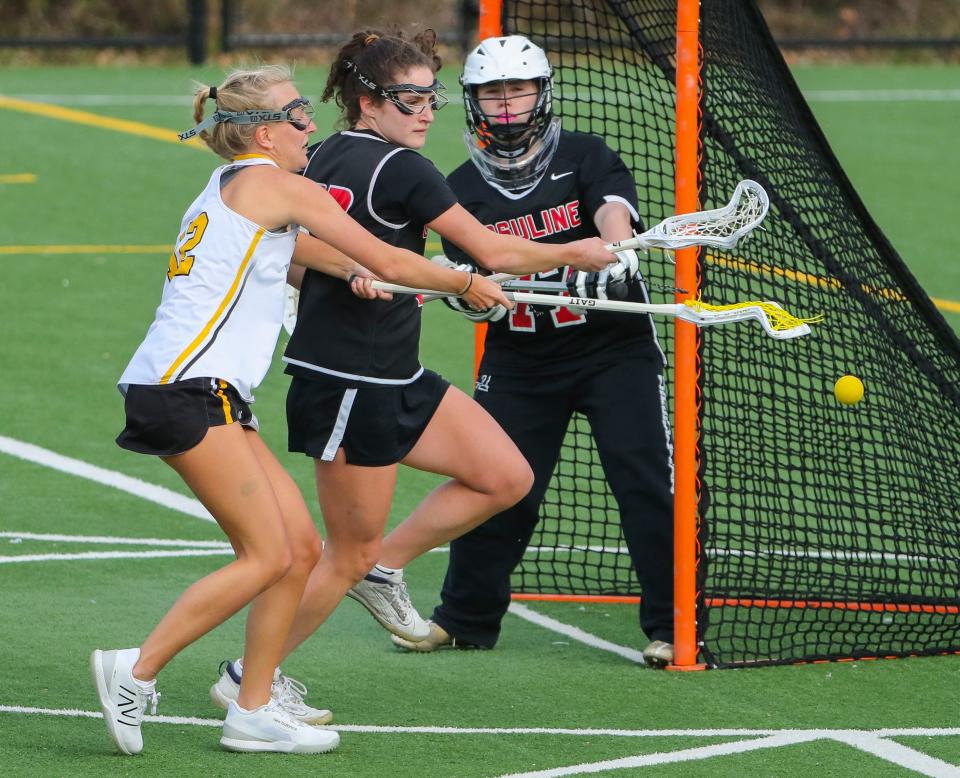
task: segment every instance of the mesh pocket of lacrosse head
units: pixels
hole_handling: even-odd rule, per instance
[[[763,312],[773,330],[782,331],[793,329],[802,325],[822,322],[824,318],[822,314],[808,318],[797,317],[787,311],[777,304],[766,301],[749,301],[724,305],[712,305],[698,298],[684,301],[684,305],[698,311],[719,312],[737,311],[752,308],[758,308]]]
[[[722,208],[691,214],[680,215],[664,221],[664,233],[670,235],[692,235],[725,238],[736,236],[755,227],[764,217],[769,207],[769,199],[761,186],[751,181],[742,181],[738,186],[730,203]]]

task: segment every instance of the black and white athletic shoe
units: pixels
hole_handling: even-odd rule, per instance
[[[139,754],[143,748],[141,724],[147,704],[151,705],[151,714],[155,714],[159,695],[156,691],[156,681],[143,682],[133,678],[132,669],[139,658],[140,648],[132,648],[120,650],[95,650],[91,656],[91,670],[108,732],[120,752],[129,755]]]
[[[411,641],[421,640],[429,636],[429,625],[419,614],[412,604],[401,573],[384,574],[377,566],[366,577],[346,592],[347,596],[361,603],[381,625],[395,636]]]
[[[304,684],[283,674],[276,668],[271,689],[271,698],[296,719],[311,726],[325,725],[332,721],[333,715],[330,710],[313,708],[304,702],[307,690]],[[210,698],[219,707],[227,711],[230,702],[238,700],[242,675],[242,658],[232,662],[224,661],[220,667],[220,675],[217,682],[210,687]]]

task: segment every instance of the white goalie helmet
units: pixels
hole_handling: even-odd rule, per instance
[[[522,35],[486,38],[467,56],[461,80],[464,90],[467,129],[465,133],[465,141],[472,161],[487,181],[508,189],[521,189],[534,184],[545,171],[556,150],[560,132],[560,120],[552,116],[552,69],[543,50]],[[537,84],[538,94],[533,109],[520,121],[505,123],[490,122],[477,97],[477,86],[504,81],[532,80]]]

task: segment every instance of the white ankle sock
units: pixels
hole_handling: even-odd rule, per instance
[[[392,568],[379,563],[371,570],[371,573],[387,579],[392,583],[400,583],[403,579],[403,568]]]

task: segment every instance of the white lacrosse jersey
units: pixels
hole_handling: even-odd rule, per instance
[[[169,262],[160,305],[145,338],[118,382],[123,394],[130,384],[166,384],[194,377],[216,377],[231,383],[248,403],[253,401],[252,390],[261,382],[270,365],[284,316],[286,276],[299,230],[294,224],[277,231],[263,228],[228,208],[221,199],[221,177],[233,169],[254,165],[276,164],[264,156],[246,155],[213,171],[208,185],[187,210]]]

